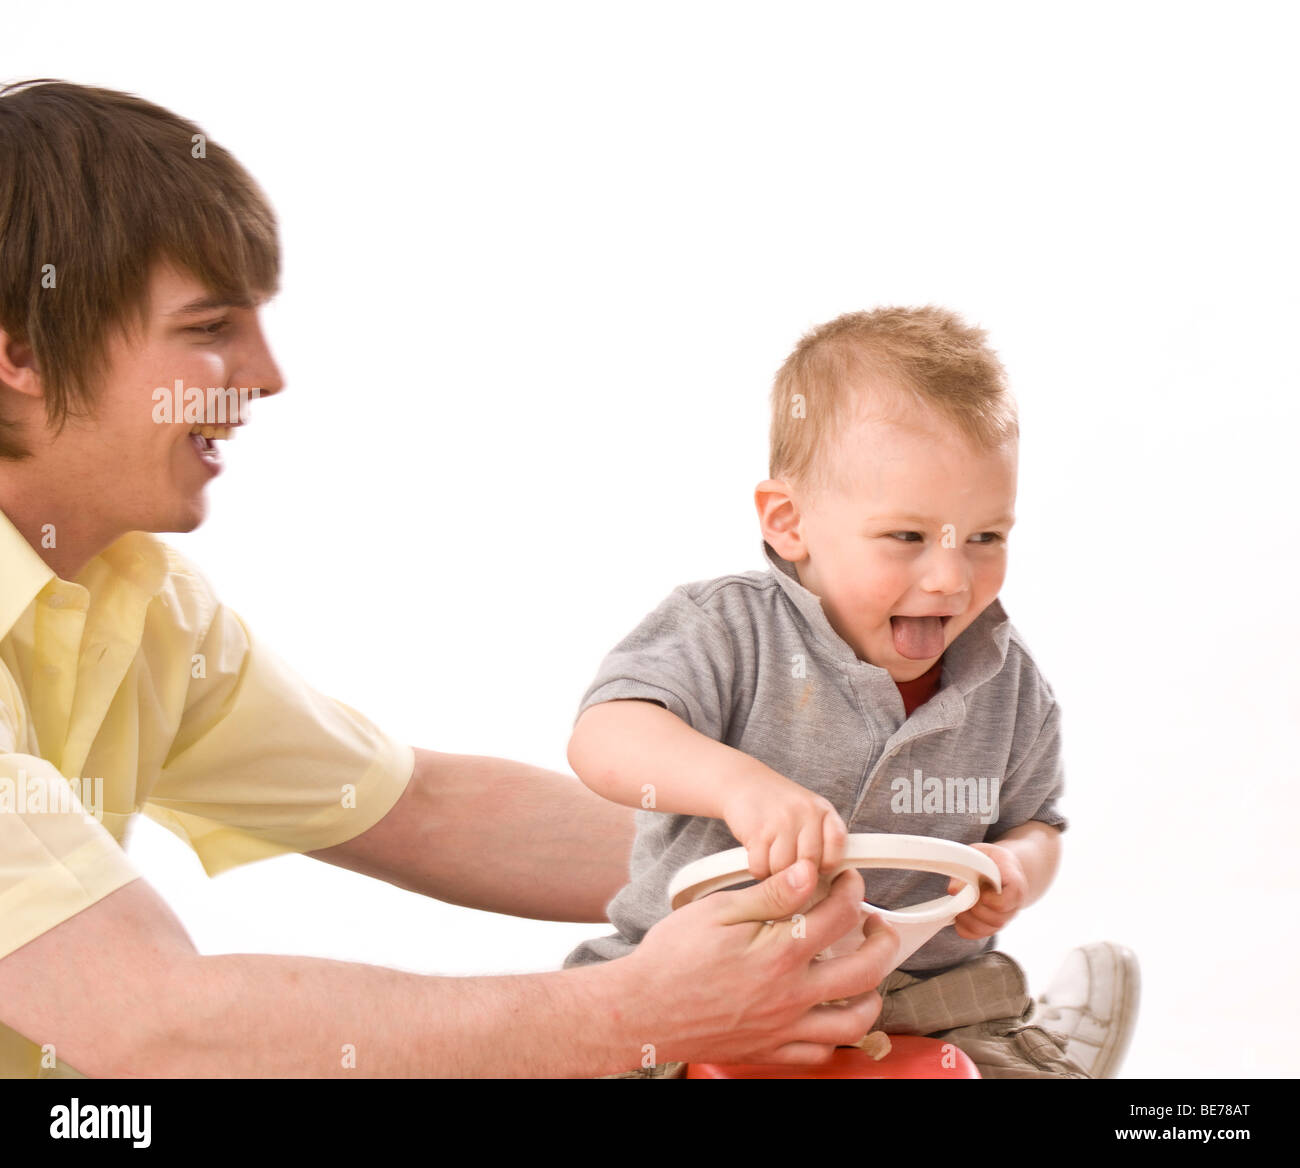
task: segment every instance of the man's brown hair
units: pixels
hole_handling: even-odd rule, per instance
[[[953,425],[976,449],[993,449],[1019,437],[1016,405],[1006,385],[1005,371],[981,329],[969,326],[953,312],[933,305],[919,308],[886,307],[843,315],[806,333],[779,371],[773,384],[769,475],[783,478],[813,492],[834,486],[827,463],[838,435],[861,410],[888,417],[910,399]]]
[[[155,263],[166,260],[190,274],[220,298],[238,304],[274,294],[278,287],[280,258],[276,220],[263,192],[237,161],[193,123],[134,95],[45,78],[0,87],[0,329],[31,346],[42,379],[47,420],[61,429],[69,415],[90,413],[112,329],[125,334],[148,321],[148,282]],[[0,458],[19,459],[31,454],[17,439],[15,424],[0,416]]]

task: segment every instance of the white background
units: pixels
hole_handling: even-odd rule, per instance
[[[1293,8],[1284,4],[487,4],[225,5],[215,9],[147,4],[12,6],[5,13],[0,78],[54,77],[132,91],[195,120],[257,176],[282,219],[283,291],[264,318],[290,385],[230,447],[205,527],[175,540],[239,612],[311,682],[419,746],[516,758],[562,770],[574,708],[603,654],[677,583],[762,566],[750,492],[766,472],[766,397],[772,374],[804,329],[844,311],[881,304],[943,303],[987,328],[1010,373],[1022,414],[1020,497],[1004,601],[1065,709],[1070,828],[1056,885],[1002,936],[1041,991],[1070,946],[1109,937],[1138,951],[1145,984],[1140,1027],[1124,1073],[1144,1076],[1293,1075],[1296,1038],[1296,603],[1297,249]],[[599,927],[525,922],[446,906],[295,856],[207,879],[187,848],[151,822],[138,823],[130,855],[177,910],[203,952],[300,952],[444,973],[548,969]]]

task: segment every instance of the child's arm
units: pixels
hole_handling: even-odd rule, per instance
[[[1060,831],[1046,823],[1031,820],[1007,832],[994,843],[976,843],[971,846],[989,855],[998,866],[1002,885],[1001,892],[995,894],[989,886],[982,887],[980,899],[968,910],[955,919],[954,926],[959,936],[970,940],[991,936],[1016,916],[1019,910],[1038,900],[1046,891],[1055,875],[1061,854]],[[948,893],[956,892],[962,882],[955,880],[949,883]]]
[[[807,790],[752,757],[701,734],[665,708],[646,700],[614,700],[591,706],[580,716],[569,744],[568,760],[576,775],[595,793],[627,806],[721,819],[747,850],[751,874],[761,879],[805,857],[827,872],[840,860],[848,831],[830,801]]]
[[[1012,851],[1019,861],[1026,880],[1026,890],[1020,907],[1026,907],[1042,898],[1055,876],[1061,856],[1061,832],[1047,823],[1032,820],[1011,830],[995,841],[995,845]]]

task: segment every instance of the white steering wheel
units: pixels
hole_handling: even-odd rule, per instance
[[[1000,874],[991,857],[967,845],[934,837],[888,834],[854,834],[847,837],[843,860],[823,882],[823,886],[846,869],[884,868],[917,870],[947,875],[965,882],[958,892],[898,910],[886,910],[864,903],[860,908],[861,918],[851,931],[824,952],[831,957],[855,950],[861,942],[862,917],[874,913],[890,923],[898,932],[901,944],[894,967],[902,962],[978,900],[980,877],[985,878],[1000,892]],[[735,848],[702,858],[680,869],[669,884],[668,893],[672,910],[744,880],[752,880],[745,848]]]

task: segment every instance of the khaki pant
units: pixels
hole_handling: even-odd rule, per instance
[[[1028,1021],[1034,1006],[1022,969],[1005,953],[990,951],[939,974],[919,977],[896,970],[878,986],[884,1003],[875,1028],[891,1034],[923,1035],[953,1043],[974,1062],[983,1078],[1089,1078],[1087,1074],[1066,1056],[1064,1041]],[[675,1062],[604,1077],[613,1078],[684,1078],[687,1064]]]

